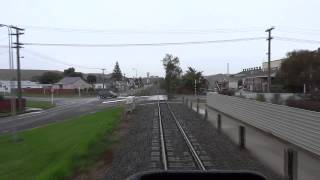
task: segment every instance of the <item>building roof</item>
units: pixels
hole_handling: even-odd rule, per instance
[[[58,82],[55,84],[60,84],[65,85],[72,84],[78,81],[78,80],[82,80],[82,78],[80,77],[65,77]]]
[[[253,70],[243,71],[233,75],[233,76],[238,77],[244,78],[251,77],[266,77],[268,76],[268,72],[266,71],[261,70],[263,69],[257,69]],[[275,77],[277,70],[271,70],[271,77]]]

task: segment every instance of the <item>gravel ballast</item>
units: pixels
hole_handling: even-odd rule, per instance
[[[137,106],[135,111],[130,115],[128,124],[127,128],[127,132],[120,138],[118,146],[114,149],[114,153],[111,166],[107,171],[104,179],[109,180],[122,180],[131,175],[142,171],[149,170],[150,163],[150,159],[152,134],[152,121],[154,117],[154,113],[155,105],[150,105],[146,106]]]
[[[242,150],[225,135],[217,131],[209,121],[205,121],[202,116],[191,110],[185,105],[172,103],[170,105],[175,114],[178,119],[182,121],[184,125],[192,134],[198,141],[201,146],[207,153],[210,158],[213,165],[211,168],[221,170],[249,170],[258,172],[264,175],[267,179],[272,180],[281,180],[282,178],[263,165],[256,159],[246,150]]]
[[[121,180],[135,173],[150,170],[162,169],[160,161],[160,149],[157,130],[157,104],[138,105],[135,110],[130,116],[128,120],[127,129],[121,137],[117,146],[113,152],[113,156],[111,165],[107,170],[104,179],[111,180]],[[204,121],[202,116],[199,115],[186,106],[178,103],[170,103],[170,106],[176,116],[182,123],[188,134],[190,134],[196,143],[199,149],[205,154],[204,159],[208,159],[209,165],[206,166],[208,170],[250,170],[258,172],[264,175],[268,180],[281,180],[282,178],[266,167],[251,155],[249,151],[245,150],[242,150],[225,135],[217,131],[209,121]]]

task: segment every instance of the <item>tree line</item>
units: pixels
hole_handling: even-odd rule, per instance
[[[49,71],[42,74],[41,76],[33,78],[33,81],[37,81],[42,84],[53,84],[58,82],[65,77],[79,77],[86,81],[90,84],[92,85],[96,83],[97,81],[97,76],[93,74],[88,74],[88,75],[85,80],[83,73],[79,72],[76,72],[75,68],[74,67],[70,67],[70,68],[65,69],[62,73]],[[114,69],[111,76],[111,79],[115,81],[121,81],[123,77],[120,67],[118,62],[115,63]]]
[[[180,66],[180,62],[179,58],[170,54],[166,54],[162,61],[165,71],[165,78],[163,84],[162,82],[162,87],[166,90],[169,95],[171,95],[175,93],[183,93],[187,94],[194,93],[194,91],[200,93],[206,89],[208,88],[208,84],[207,80],[203,77],[202,71],[198,71],[194,68],[190,67],[188,67],[184,74]]]
[[[281,84],[286,91],[297,92],[302,92],[305,86],[307,91],[311,93],[319,91],[320,87],[320,49],[314,51],[304,50],[297,50],[287,53],[287,56],[283,62],[282,62],[280,70],[276,77],[276,84]]]

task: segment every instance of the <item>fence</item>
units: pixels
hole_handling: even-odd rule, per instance
[[[276,136],[280,138],[305,149],[320,156],[320,113],[318,112],[309,111],[285,106],[259,102],[235,97],[225,96],[214,94],[210,94],[208,97],[208,106],[218,110],[244,122]]]
[[[24,95],[51,95],[51,88],[23,88],[22,91]],[[79,89],[54,89],[53,93],[55,94],[53,95],[69,95],[78,96],[79,94]],[[81,89],[80,92],[81,95],[96,95],[96,91],[95,90]]]
[[[207,104],[209,115],[209,120],[215,123],[218,129],[223,131],[236,142],[245,146],[257,156],[261,160],[278,173],[283,175],[288,179],[309,179],[318,179],[320,175],[320,123],[320,113],[294,108],[251,100],[235,97],[219,95],[211,92],[207,97]]]

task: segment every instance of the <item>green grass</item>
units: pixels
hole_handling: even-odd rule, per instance
[[[66,121],[53,124],[43,127],[17,133],[22,140],[18,142],[13,142],[13,136],[8,134],[0,136],[0,179],[24,180],[35,179],[61,179],[73,175],[74,172],[85,168],[90,164],[96,161],[101,155],[115,140],[108,138],[121,119],[122,108],[110,108],[102,111],[71,119]]]
[[[26,105],[26,107],[32,108],[36,108],[47,109],[54,107],[56,105],[51,104],[51,102],[45,101],[33,101],[27,100]]]

